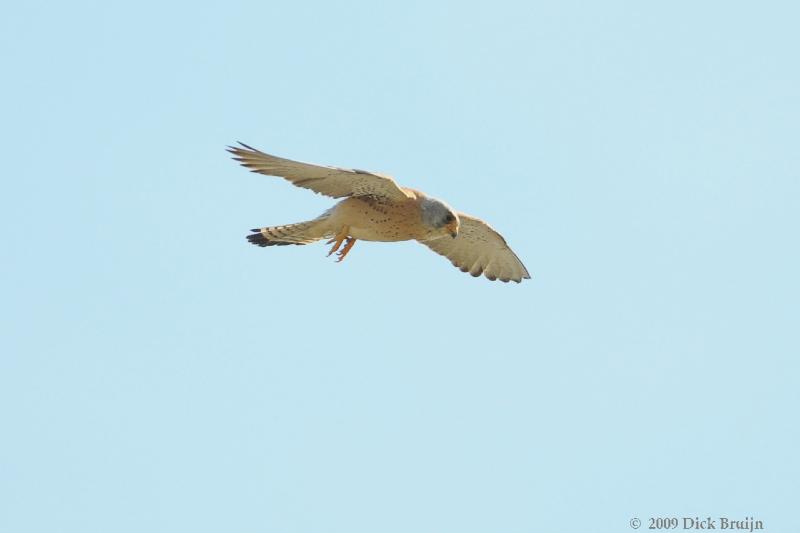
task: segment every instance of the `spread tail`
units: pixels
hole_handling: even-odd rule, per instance
[[[278,245],[278,246],[294,244],[295,245],[300,245],[312,243],[323,238],[324,234],[323,228],[321,228],[320,219],[311,221],[279,226],[268,227],[252,229],[253,234],[247,236],[248,241],[261,247]]]

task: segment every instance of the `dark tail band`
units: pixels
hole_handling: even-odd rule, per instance
[[[259,230],[255,229],[250,231],[259,232],[247,236],[248,241],[253,244],[261,247],[272,246],[297,245],[303,243],[295,243],[279,241],[270,240],[263,235]]]

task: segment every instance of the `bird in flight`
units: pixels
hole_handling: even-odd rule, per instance
[[[257,228],[247,237],[250,242],[261,247],[279,245],[302,245],[325,239],[333,245],[328,255],[338,252],[338,261],[342,261],[358,240],[390,242],[417,240],[435,252],[448,258],[455,267],[476,277],[482,274],[490,280],[519,282],[530,277],[528,271],[500,234],[482,220],[454,210],[442,201],[429,197],[420,191],[400,186],[388,175],[360,170],[310,164],[269,155],[243,143],[228,148],[234,159],[253,172],[284,178],[293,184],[330,197],[343,199],[313,220],[286,225]]]

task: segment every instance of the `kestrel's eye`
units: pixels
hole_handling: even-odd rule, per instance
[[[445,222],[448,223],[452,222],[454,220],[454,216],[453,215],[448,213],[445,219]]]

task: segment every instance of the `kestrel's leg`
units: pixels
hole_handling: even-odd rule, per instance
[[[349,226],[343,226],[339,232],[331,239],[326,243],[329,244],[334,243],[334,245],[331,249],[327,255],[329,256],[338,250],[342,243],[347,237],[349,230]]]
[[[341,262],[352,248],[357,240],[352,237],[348,237],[345,246],[342,250],[338,252],[338,257],[337,262]]]

